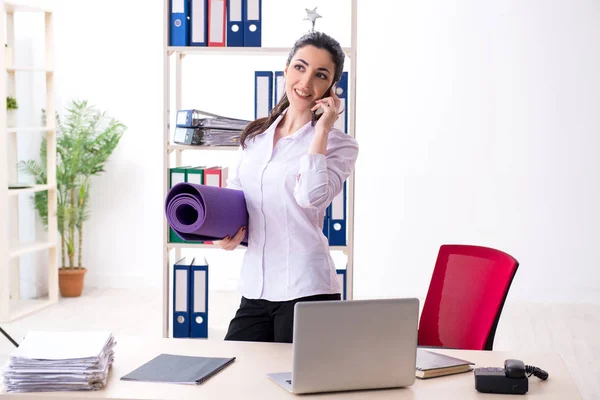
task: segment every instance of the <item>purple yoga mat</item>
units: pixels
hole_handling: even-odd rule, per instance
[[[190,183],[178,183],[169,190],[165,203],[165,210],[167,221],[176,234],[184,240],[203,241],[219,240],[228,236],[233,237],[242,226],[248,226],[248,214],[243,191],[218,187],[201,185]],[[241,244],[247,245],[247,233]]]

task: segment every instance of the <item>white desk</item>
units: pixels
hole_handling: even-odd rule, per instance
[[[0,399],[10,398],[19,399],[159,399],[304,399],[308,398],[329,399],[393,399],[397,400],[446,399],[462,399],[508,400],[508,396],[479,393],[475,390],[473,372],[425,380],[417,379],[414,385],[407,388],[383,390],[374,390],[315,395],[293,396],[266,377],[266,373],[291,371],[292,361],[292,344],[237,342],[208,340],[117,337],[117,345],[115,349],[115,360],[106,389],[94,392],[72,392],[21,394],[0,393]],[[122,381],[119,378],[162,353],[202,356],[225,357],[236,356],[236,361],[201,385],[196,386]],[[502,367],[505,359],[510,358],[522,359],[526,364],[537,366],[549,372],[550,376],[546,382],[534,377],[529,378],[529,391],[526,396],[538,399],[582,399],[560,357],[556,353],[542,354],[533,354],[447,350],[435,350],[474,362],[479,366],[489,366]]]

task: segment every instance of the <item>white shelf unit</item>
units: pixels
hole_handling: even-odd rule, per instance
[[[57,207],[56,158],[56,131],[54,118],[47,118],[46,126],[34,127],[7,127],[6,106],[1,106],[0,112],[0,159],[4,165],[0,165],[0,220],[2,224],[0,231],[0,322],[9,322],[40,310],[58,302],[58,236],[56,211]],[[15,13],[40,13],[44,16],[45,48],[45,66],[34,66],[8,65],[3,50],[0,60],[0,69],[5,71],[0,82],[0,91],[3,100],[8,96],[16,96],[16,74],[45,73],[46,87],[46,111],[50,116],[55,114],[54,74],[53,69],[53,16],[51,10],[7,2],[0,0],[0,8],[3,13],[0,23],[0,43],[5,43],[16,52],[20,51],[15,45]],[[9,183],[17,181],[17,134],[45,133],[47,141],[47,183],[20,189],[8,189]],[[42,191],[48,191],[48,239],[30,243],[19,243],[18,208],[18,196],[22,194],[33,194]],[[28,254],[48,250],[48,297],[40,299],[20,299],[20,272],[19,257]],[[12,215],[13,226],[7,223]]]
[[[235,146],[190,146],[178,145],[171,142],[172,133],[170,125],[171,113],[170,107],[171,101],[171,57],[175,57],[175,112],[181,108],[182,98],[182,75],[181,71],[182,61],[185,56],[192,56],[209,58],[213,55],[252,56],[267,56],[280,55],[285,56],[289,54],[292,47],[267,47],[187,47],[169,46],[169,0],[163,0],[163,44],[163,89],[164,93],[163,112],[163,132],[164,136],[163,161],[163,200],[168,192],[169,168],[183,165],[181,153],[185,151],[214,151],[237,150]],[[176,254],[175,258],[180,259],[182,248],[216,248],[213,244],[168,243],[169,227],[165,217],[163,219],[163,318],[162,331],[163,337],[169,337],[171,295],[170,290],[171,270],[169,253],[174,250]],[[357,0],[351,0],[351,47],[344,47],[343,49],[350,63],[348,87],[348,132],[352,137],[356,137],[355,133],[356,121],[356,80],[357,38]],[[355,173],[348,178],[347,195],[347,246],[330,246],[331,251],[343,251],[347,255],[346,278],[347,282],[346,299],[353,299],[354,230],[354,185]],[[175,152],[175,164],[171,165],[171,152]]]

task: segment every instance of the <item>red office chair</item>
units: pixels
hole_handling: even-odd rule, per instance
[[[418,345],[475,350],[492,350],[496,329],[507,294],[518,267],[518,261],[506,253],[490,248],[466,245],[441,245],[419,323]]]

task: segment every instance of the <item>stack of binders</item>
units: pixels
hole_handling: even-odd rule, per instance
[[[173,338],[208,338],[208,302],[209,298],[208,293],[208,264],[205,258],[202,263],[197,263],[195,257],[190,263],[186,262],[186,257],[175,263],[173,269]]]
[[[262,47],[262,0],[170,0],[170,19],[169,46],[199,46],[222,47]]]
[[[179,110],[177,114],[176,125],[173,141],[174,143],[186,145],[219,146],[238,146],[241,134],[250,121],[220,116],[199,110],[191,109],[189,110]]]

